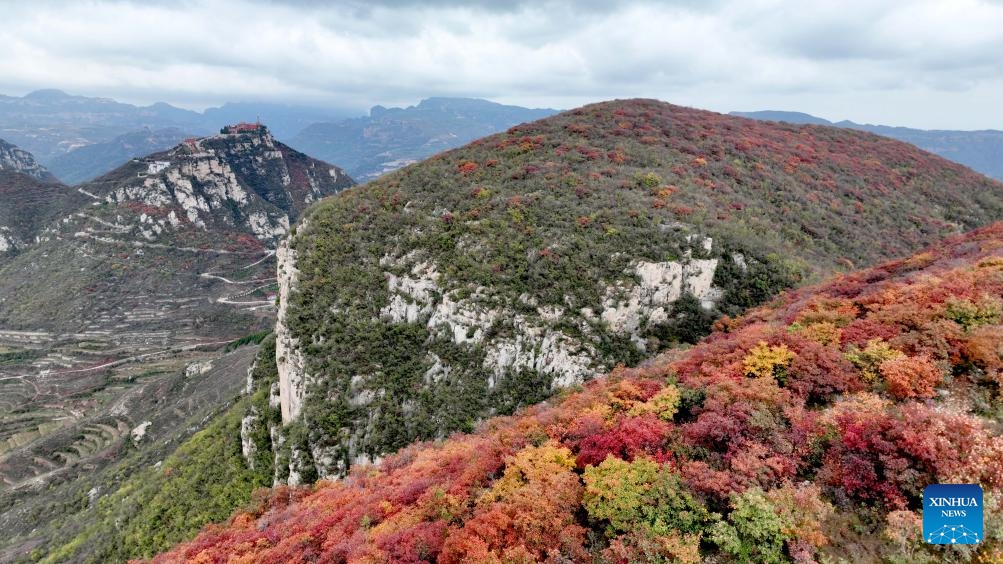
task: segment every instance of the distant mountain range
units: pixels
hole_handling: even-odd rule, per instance
[[[288,142],[291,146],[326,161],[339,163],[357,181],[367,180],[448,149],[460,146],[475,139],[502,131],[514,125],[543,118],[558,112],[552,109],[531,109],[494,103],[486,100],[463,98],[428,98],[414,106],[403,108],[373,107],[369,116],[332,123],[320,123],[310,126]]]
[[[338,108],[316,108],[276,104],[252,103],[232,103],[198,112],[175,107],[165,103],[158,103],[148,106],[136,106],[109,99],[71,95],[61,91],[48,89],[32,92],[22,97],[0,96],[0,137],[32,153],[43,164],[51,164],[59,157],[84,146],[112,141],[121,136],[139,131],[175,128],[191,135],[205,135],[214,133],[228,123],[261,120],[269,125],[270,131],[279,138],[287,138],[313,123],[342,119],[356,115],[354,111]],[[124,160],[105,164],[104,173],[121,164]],[[140,156],[147,153],[138,153],[130,156]]]
[[[784,122],[798,124],[829,125],[866,131],[907,142],[951,160],[968,166],[977,171],[1003,181],[1003,131],[993,130],[960,131],[956,130],[925,130],[881,125],[861,124],[846,120],[834,122],[808,114],[799,112],[771,111],[731,112],[731,115],[761,120]]]
[[[191,136],[179,128],[170,128],[154,130],[145,128],[138,131],[127,133],[108,141],[86,145],[56,157],[50,161],[48,167],[50,171],[66,184],[76,184],[96,178],[131,159],[162,151],[181,143],[184,139]]]
[[[101,98],[70,95],[58,90],[40,90],[21,97],[0,96],[0,136],[30,152],[65,184],[85,182],[119,167],[128,160],[170,148],[188,136],[213,134],[226,124],[262,120],[276,138],[327,162],[341,163],[355,179],[364,180],[512,126],[555,114],[555,109],[531,109],[466,98],[430,98],[408,108],[373,107],[369,116],[359,117],[353,110],[242,102],[196,112],[161,103],[141,107]]]

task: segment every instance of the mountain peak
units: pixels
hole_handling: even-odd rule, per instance
[[[25,99],[28,99],[40,101],[55,101],[73,97],[60,89],[40,89],[29,93],[24,96]]]
[[[154,207],[146,215],[156,219],[155,224],[138,229],[145,239],[151,240],[178,228],[190,229],[210,233],[219,230],[251,234],[267,246],[272,246],[286,233],[290,224],[311,202],[351,185],[353,181],[340,169],[308,157],[278,142],[262,124],[238,123],[224,127],[219,135],[186,139],[171,149],[132,161],[118,170],[102,177],[92,189],[89,184],[84,186],[106,201],[121,206],[135,202]]]

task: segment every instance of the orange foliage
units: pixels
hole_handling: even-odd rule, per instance
[[[903,356],[892,358],[881,363],[879,370],[884,379],[890,393],[899,399],[912,398],[928,398],[934,396],[934,387],[943,381],[943,371],[926,355],[913,357]]]

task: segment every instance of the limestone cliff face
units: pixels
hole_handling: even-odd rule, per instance
[[[302,406],[307,378],[305,371],[305,360],[299,348],[299,342],[291,333],[287,324],[290,296],[299,276],[295,261],[295,251],[290,248],[289,241],[285,240],[277,249],[277,274],[279,285],[279,299],[278,314],[275,331],[276,335],[276,361],[279,377],[279,396],[283,424],[299,418]]]
[[[164,153],[133,161],[132,166],[117,178],[110,190],[95,190],[104,202],[116,205],[138,204],[160,211],[141,215],[137,234],[147,240],[154,240],[163,233],[180,227],[208,231],[216,229],[235,230],[249,233],[266,245],[274,248],[289,229],[290,222],[313,201],[353,183],[340,169],[308,158],[279,143],[265,129],[255,133],[225,134],[186,142]]]
[[[395,416],[408,429],[425,427],[424,433],[441,438],[453,429],[445,420],[450,409],[483,416],[506,409],[503,405],[514,391],[529,382],[545,395],[562,388],[580,385],[607,370],[615,363],[606,347],[611,337],[643,353],[652,328],[670,322],[676,313],[674,306],[685,295],[699,302],[699,307],[711,311],[724,292],[713,284],[721,258],[693,258],[694,251],[702,257],[711,257],[715,252],[712,239],[699,237],[678,261],[653,262],[634,259],[602,293],[600,308],[539,303],[537,296],[502,294],[486,286],[452,285],[444,273],[450,265],[437,263],[425,249],[389,252],[372,262],[379,268],[383,284],[367,290],[367,296],[348,295],[348,292],[338,298],[349,306],[326,308],[325,320],[333,325],[368,325],[383,334],[399,332],[421,335],[424,352],[403,350],[382,351],[389,360],[368,365],[350,364],[343,386],[326,392],[325,402],[344,406],[338,439],[308,445],[316,471],[322,478],[343,475],[350,466],[376,461],[388,450],[381,443],[393,405],[388,403],[388,371],[414,382]],[[299,226],[296,236],[280,245],[277,253],[280,308],[276,327],[276,360],[279,374],[279,394],[284,424],[298,421],[315,430],[320,423],[307,420],[301,409],[308,394],[325,393],[307,384],[315,380],[308,374],[312,359],[302,347],[304,337],[314,343],[341,338],[306,332],[302,323],[298,327],[290,317],[304,311],[299,284],[301,259],[294,247],[317,236],[310,222]],[[422,402],[456,387],[480,390],[468,404],[446,402],[437,411]],[[381,304],[370,317],[351,309],[356,300]],[[290,480],[294,479],[305,459],[302,452],[290,459]],[[352,343],[350,352],[360,347],[394,347],[386,342]],[[325,383],[338,380],[339,375],[323,371]]]

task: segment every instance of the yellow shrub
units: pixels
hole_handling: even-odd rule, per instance
[[[680,394],[677,388],[672,385],[667,385],[646,402],[636,404],[629,410],[628,414],[632,416],[637,416],[649,413],[654,414],[664,421],[672,421],[673,418],[677,411],[680,399]]]
[[[776,370],[788,367],[796,355],[783,344],[772,346],[762,341],[753,348],[743,360],[743,368],[747,375],[758,377],[766,377],[778,375]]]

